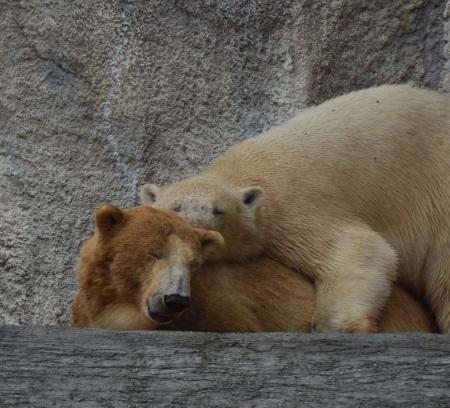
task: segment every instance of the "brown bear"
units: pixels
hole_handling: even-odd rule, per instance
[[[375,323],[389,296],[392,282],[396,279],[424,300],[435,314],[441,331],[450,334],[450,204],[450,98],[435,92],[403,85],[378,87],[351,93],[305,110],[284,124],[232,147],[197,176],[183,180],[165,188],[149,185],[142,187],[141,194],[142,203],[176,211],[194,226],[220,232],[225,239],[225,247],[218,260],[246,260],[264,253],[291,268],[300,270],[315,282],[317,294],[313,326],[319,331],[338,331],[361,332],[377,330]]]
[[[154,329],[227,332],[237,332],[310,331],[315,296],[314,285],[302,275],[291,270],[270,258],[261,257],[249,263],[223,262],[206,263],[198,272],[201,262],[224,244],[219,234],[215,235],[191,227],[172,213],[147,207],[134,208],[122,211],[112,206],[104,206],[97,213],[97,233],[83,246],[77,273],[81,285],[72,307],[72,325],[79,327],[97,327],[115,329]],[[409,293],[395,285],[391,299],[379,322],[380,332],[435,332],[436,328],[428,312]]]
[[[174,318],[189,305],[190,281],[204,260],[216,249],[223,245],[223,239],[219,233],[195,229],[169,211],[153,209],[149,207],[136,207],[123,211],[111,205],[104,205],[96,213],[96,234],[83,245],[77,274],[80,284],[80,291],[74,302],[73,311],[73,322],[74,326],[140,328],[143,314],[160,323],[166,323]],[[149,322],[145,328],[153,328],[154,323]]]

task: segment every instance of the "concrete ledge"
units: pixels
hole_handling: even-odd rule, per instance
[[[195,407],[305,407],[350,406],[379,407],[383,406],[432,407],[444,407],[450,404],[450,337],[442,335],[404,334],[400,335],[314,335],[291,333],[251,334],[223,334],[180,332],[119,332],[58,327],[28,327],[6,326],[0,328],[0,407],[24,406],[41,407],[138,407],[180,406]]]

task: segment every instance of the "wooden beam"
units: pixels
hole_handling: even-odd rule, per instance
[[[425,334],[365,335],[317,335],[293,333],[243,334],[224,334],[181,332],[121,332],[60,327],[0,327],[0,407],[172,407],[352,407],[450,407],[450,336]]]

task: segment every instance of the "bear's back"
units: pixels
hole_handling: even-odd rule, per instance
[[[434,91],[417,89],[406,85],[390,85],[353,92],[333,99],[318,106],[307,108],[282,125],[274,127],[263,133],[246,140],[232,147],[206,169],[206,173],[226,173],[231,180],[252,168],[259,170],[287,172],[291,169],[306,171],[318,171],[353,170],[353,166],[358,165],[359,173],[367,166],[372,174],[377,172],[370,162],[365,162],[368,158],[391,167],[396,165],[393,161],[414,160],[419,154],[422,160],[427,159],[435,161],[437,155],[446,158],[450,150],[450,98]]]
[[[404,85],[395,85],[368,89],[344,95],[303,111],[286,123],[234,146],[209,166],[202,174],[220,178],[240,187],[259,185],[267,191],[268,203],[277,206],[284,201],[289,202],[294,214],[314,201],[319,212],[322,205],[326,210],[343,216],[346,209],[382,232],[403,221],[421,225],[429,225],[429,212],[437,210],[444,217],[450,216],[447,211],[450,187],[450,98],[433,91],[417,89]],[[399,224],[399,231],[405,226]],[[428,237],[431,231],[424,233]]]

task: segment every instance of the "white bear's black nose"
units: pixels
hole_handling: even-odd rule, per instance
[[[189,307],[190,302],[190,298],[187,296],[182,296],[178,294],[172,294],[168,295],[164,295],[164,305],[168,311],[175,312],[180,312],[184,310]]]

